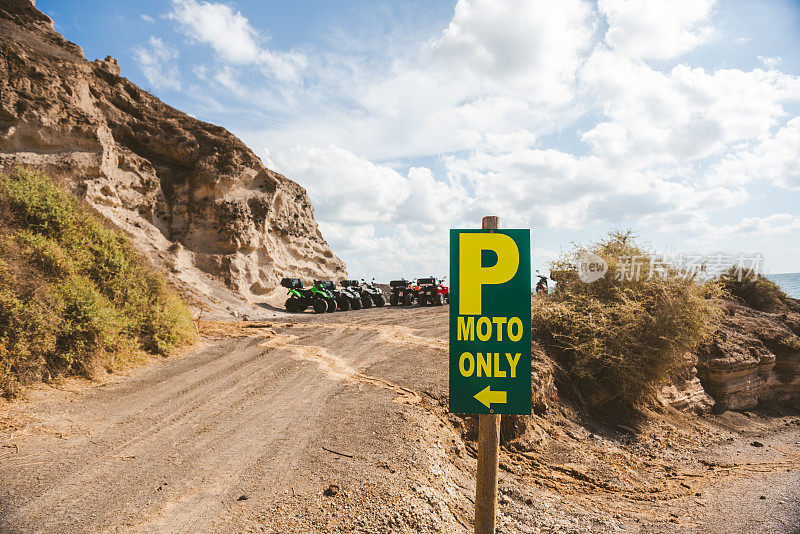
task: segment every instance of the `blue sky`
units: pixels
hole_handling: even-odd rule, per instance
[[[377,2],[207,2],[195,0],[120,2],[64,2],[40,0],[36,5],[54,19],[58,31],[83,47],[88,60],[109,54],[119,59],[124,76],[190,115],[224,126],[243,139],[271,167],[308,188],[322,232],[355,276],[406,277],[447,272],[447,228],[476,226],[483,214],[500,214],[504,225],[533,228],[534,267],[545,269],[547,261],[576,242],[595,240],[614,227],[634,228],[657,251],[709,254],[762,253],[768,272],[800,272],[800,1],[759,2],[690,0],[510,1],[501,0]]]

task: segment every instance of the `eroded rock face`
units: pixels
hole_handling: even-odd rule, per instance
[[[706,414],[711,412],[715,404],[714,400],[705,390],[700,380],[697,376],[698,369],[691,362],[683,372],[672,377],[671,383],[662,387],[657,393],[658,398],[663,404],[671,406],[678,410],[700,414]]]
[[[21,163],[40,168],[61,181],[116,225],[131,234],[137,246],[203,298],[223,286],[252,301],[276,286],[283,275],[310,279],[346,278],[345,264],[333,254],[318,229],[307,192],[296,183],[264,167],[258,157],[239,140],[223,128],[199,121],[161,102],[120,75],[120,67],[113,58],[88,62],[81,49],[54,31],[51,20],[26,0],[0,0],[0,168],[6,171]]]
[[[724,303],[726,315],[720,328],[713,340],[699,351],[698,374],[704,388],[715,400],[719,410],[743,410],[752,409],[762,404],[787,403],[800,403],[800,348],[797,337],[800,333],[800,301],[788,299],[786,308],[776,313],[762,312],[733,303]]]

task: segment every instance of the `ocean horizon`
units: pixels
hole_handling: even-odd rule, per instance
[[[778,285],[788,296],[800,299],[800,273],[781,273],[777,274],[773,274],[765,275],[765,277]]]

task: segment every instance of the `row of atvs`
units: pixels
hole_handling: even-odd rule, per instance
[[[280,284],[289,290],[289,296],[285,304],[286,310],[293,313],[303,312],[310,308],[316,313],[332,312],[338,310],[345,311],[376,307],[383,307],[386,303],[382,290],[373,283],[369,283],[364,280],[342,280],[338,289],[333,281],[315,281],[311,287],[305,288],[299,278],[283,278]],[[390,285],[391,291],[388,303],[393,306],[403,305],[410,306],[416,301],[423,305],[441,305],[449,302],[449,289],[435,278],[423,278],[410,282],[404,279],[392,281]]]

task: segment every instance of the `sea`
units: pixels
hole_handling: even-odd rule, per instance
[[[800,298],[800,273],[785,273],[783,274],[774,274],[766,275],[766,278],[774,282],[789,296],[795,298]]]

